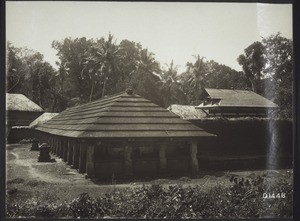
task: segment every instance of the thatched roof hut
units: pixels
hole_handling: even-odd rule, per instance
[[[38,117],[44,112],[42,108],[22,94],[14,94],[6,93],[6,104],[7,122],[6,124],[10,126],[29,126],[30,123]]]
[[[163,108],[140,96],[135,94],[130,90],[127,91],[82,105],[67,109],[43,124],[39,125],[36,129],[46,141],[51,143],[53,151],[82,172],[87,172],[88,176],[106,177],[115,174],[142,174],[155,173],[162,170],[185,170],[196,171],[198,170],[196,154],[197,154],[197,142],[203,138],[215,136],[196,126]],[[169,159],[165,156],[169,154]]]

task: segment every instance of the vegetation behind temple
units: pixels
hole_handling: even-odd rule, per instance
[[[239,72],[227,66],[212,60],[209,61],[198,55],[194,57],[194,61],[187,62],[185,72],[179,74],[176,66],[171,60],[169,65],[162,65],[155,59],[155,55],[147,49],[143,48],[141,44],[127,40],[123,40],[117,43],[111,34],[106,38],[95,39],[79,38],[66,38],[61,41],[53,41],[52,46],[57,52],[59,60],[56,64],[60,67],[57,71],[47,62],[43,60],[43,55],[30,49],[14,47],[10,42],[7,46],[7,93],[22,93],[38,104],[47,111],[54,112],[59,112],[68,107],[84,103],[125,90],[129,86],[133,88],[136,93],[166,108],[171,104],[187,104],[196,105],[200,103],[199,97],[203,87],[226,89],[247,89],[252,90],[273,101],[280,106],[280,116],[289,119],[292,115],[292,41],[283,37],[278,33],[263,39],[259,42],[255,42],[245,49],[243,54],[238,57],[238,61],[244,72]]]

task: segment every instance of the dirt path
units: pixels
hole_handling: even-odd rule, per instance
[[[34,165],[38,165],[39,163],[32,162],[34,161],[30,159],[20,159],[19,153],[15,152],[11,152],[12,156],[13,154],[15,158],[15,160],[13,160],[15,164],[20,166],[24,166],[28,167],[28,171],[31,177],[29,178],[38,179],[41,181],[52,183],[69,183],[70,181],[66,179],[60,179],[56,178],[53,176],[43,173],[42,173],[37,169],[32,166]],[[51,164],[50,162],[49,164]]]

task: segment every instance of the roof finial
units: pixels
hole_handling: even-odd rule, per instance
[[[129,95],[132,95],[133,93],[133,89],[129,87],[130,88],[127,88],[125,92]]]

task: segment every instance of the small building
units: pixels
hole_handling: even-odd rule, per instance
[[[11,130],[15,127],[18,129],[22,128],[22,130],[27,127],[28,127],[30,123],[44,113],[43,109],[35,103],[22,94],[14,94],[6,93],[6,136],[8,136]]]
[[[78,170],[82,173],[86,173],[90,177],[95,177],[105,179],[111,179],[112,176],[119,177],[148,176],[172,173],[178,174],[183,173],[197,173],[198,169],[198,157],[197,153],[199,148],[201,149],[201,141],[215,136],[209,133],[161,107],[140,96],[133,93],[133,91],[128,89],[124,92],[97,100],[89,103],[67,109],[43,124],[39,125],[36,129],[39,133],[40,141],[49,143],[51,147],[51,151]]]
[[[272,113],[274,110],[278,109],[278,105],[267,99],[259,95],[252,91],[246,90],[237,90],[221,89],[217,89],[205,88],[199,98],[204,101],[200,105],[195,107],[196,109],[200,109],[206,112],[207,116],[229,116],[233,117],[240,116],[256,116],[265,117]]]

